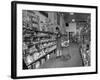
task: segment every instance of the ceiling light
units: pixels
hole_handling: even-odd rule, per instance
[[[75,22],[75,19],[72,19],[72,22]]]
[[[71,11],[70,15],[74,15],[73,11],[72,13]]]

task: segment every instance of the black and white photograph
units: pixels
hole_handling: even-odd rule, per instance
[[[16,65],[13,65],[12,73],[14,78],[19,77],[39,77],[43,76],[46,77],[46,76],[63,75],[83,74],[87,74],[96,73],[97,71],[97,64],[96,59],[97,55],[96,46],[96,31],[97,27],[96,22],[97,21],[96,16],[96,6],[92,6],[70,5],[51,4],[41,3],[34,3],[28,2],[30,3],[21,2],[23,3],[17,2],[19,3],[15,2],[11,4],[13,4],[13,15],[16,16],[12,18],[13,25],[12,26],[14,31],[12,33],[16,35],[12,38],[16,38],[15,42],[16,44],[16,48],[14,44],[13,46],[13,51],[12,56],[14,61],[11,61]]]
[[[22,25],[23,31],[23,69],[34,69],[51,68],[70,67],[75,67],[90,66],[91,64],[91,57],[90,59],[91,51],[90,47],[91,43],[91,14],[87,13],[83,13],[65,12],[55,12],[41,11],[27,10],[23,10],[22,13],[23,18],[22,16],[23,23],[22,21],[23,27]]]

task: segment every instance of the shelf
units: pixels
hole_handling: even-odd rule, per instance
[[[46,48],[49,48],[57,44],[52,44],[54,45],[47,46],[38,50],[39,51],[34,51],[28,55],[34,54],[35,52],[39,52]]]
[[[83,65],[86,66],[90,66],[90,48],[89,50],[87,46],[86,45],[86,43],[85,45],[84,43],[85,47],[81,45],[80,50],[82,61]],[[84,48],[85,48],[85,49],[84,50]]]
[[[30,46],[41,44],[45,43],[56,42],[56,40],[49,40],[49,41],[37,42],[31,43]]]
[[[23,29],[29,30],[27,31],[27,33],[33,33],[33,32],[46,33],[46,34],[52,34],[52,35],[56,35],[58,33],[48,32],[48,31],[38,31],[38,30],[32,30],[24,27]],[[29,32],[28,32],[29,31]]]
[[[29,66],[36,62],[45,57],[53,51],[57,49],[55,47],[54,49],[48,52],[44,55],[31,63],[26,66]]]
[[[32,34],[34,32],[45,33],[46,34],[57,35],[57,33],[52,32],[44,31],[32,30],[27,28],[23,28],[29,31],[26,32],[30,34],[31,33]],[[65,34],[61,34],[61,36],[68,36]]]
[[[34,42],[33,45],[45,43],[57,41],[55,40],[47,40],[49,41],[44,41],[38,42]]]

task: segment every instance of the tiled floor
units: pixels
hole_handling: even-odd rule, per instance
[[[77,44],[70,44],[70,46],[66,48],[63,48],[62,52],[62,56],[57,58],[55,56],[50,59],[44,63],[44,64],[39,67],[42,68],[52,68],[65,67],[77,67],[82,66],[82,60],[79,52],[79,48]]]

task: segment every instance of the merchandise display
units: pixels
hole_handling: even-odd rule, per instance
[[[39,27],[42,27],[38,25],[39,23],[39,17],[40,16],[36,15],[34,11],[30,11],[32,12],[26,10],[26,14],[24,14],[24,16],[25,20],[23,20],[24,24],[23,23],[23,35],[24,33],[23,38],[23,48],[24,56],[24,60],[26,64],[29,69],[37,68],[47,60],[49,59],[49,54],[56,49],[56,40],[54,36],[56,35],[52,33],[51,32],[49,33],[50,32],[45,32],[45,28],[46,26],[42,28],[44,28],[44,31],[42,31],[43,29],[41,30],[39,30]],[[29,21],[31,25],[29,25],[27,23],[29,23]],[[27,52],[24,51],[27,50]],[[26,24],[27,24],[28,25],[24,25]]]
[[[86,66],[90,66],[90,46],[87,44],[82,44],[81,49],[80,47],[81,56],[82,54],[83,65]]]
[[[69,45],[69,40],[67,41],[62,41],[62,47],[68,47]]]
[[[90,29],[91,31],[90,26],[90,22],[89,24],[90,20],[89,22],[90,19],[87,19],[87,21],[83,23],[85,24],[81,25],[84,26],[81,31],[80,34],[80,42],[79,40],[80,44],[80,47],[81,45],[80,49],[82,57],[84,67],[85,66],[90,66],[91,65],[90,62],[90,57],[91,55],[90,54],[91,50],[90,49],[91,39],[90,34],[91,36],[90,31],[91,33]],[[81,24],[82,24],[82,23],[81,22]]]

